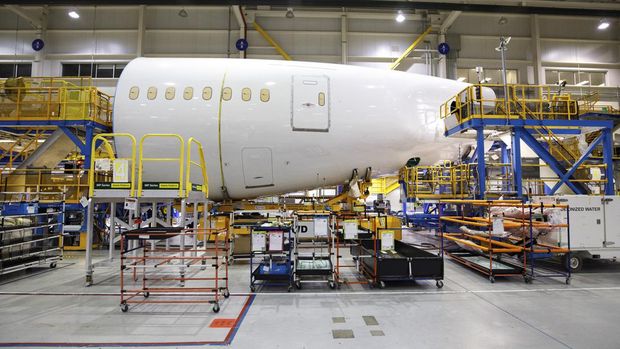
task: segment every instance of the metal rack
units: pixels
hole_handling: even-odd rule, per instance
[[[372,238],[372,231],[363,229],[361,225],[370,226],[370,218],[362,213],[346,212],[342,212],[337,215],[336,224],[335,241],[336,259],[334,275],[338,289],[343,284],[369,284],[368,279],[359,279],[360,272],[360,262],[359,258],[360,252],[360,240]],[[345,257],[344,253],[347,249],[350,251],[351,262],[344,262]],[[345,273],[344,271],[353,269],[356,274]],[[363,220],[367,224],[361,224]]]
[[[58,260],[62,259],[61,241],[63,232],[64,210],[64,193],[36,192],[23,193],[19,192],[2,192],[3,202],[0,217],[0,275],[47,264],[51,268],[55,268]]]
[[[442,237],[457,244],[460,249],[445,252],[454,260],[487,276],[490,282],[495,282],[496,277],[515,276],[522,276],[527,284],[537,277],[564,277],[567,284],[570,283],[570,268],[560,268],[567,271],[553,270],[540,266],[536,266],[534,260],[565,255],[570,257],[570,232],[568,219],[569,211],[567,205],[522,203],[518,200],[442,200],[440,207],[440,229]],[[542,233],[555,230],[557,234],[556,239],[563,240],[564,228],[566,236],[566,248],[563,241],[553,244],[539,241]],[[566,223],[550,221],[546,216],[545,209],[562,210],[566,215]],[[444,205],[457,205],[457,215],[443,215]]]
[[[120,284],[121,290],[120,305],[122,312],[127,312],[130,304],[162,303],[167,304],[190,303],[206,303],[213,304],[213,312],[219,312],[221,296],[227,299],[230,295],[228,287],[228,255],[230,250],[227,230],[167,228],[140,228],[122,233],[121,248]],[[171,244],[168,239],[179,238],[179,245]],[[216,235],[214,242],[208,242],[208,235]],[[203,240],[200,245],[195,244],[200,236]]]
[[[361,240],[360,252],[361,268],[362,273],[371,281],[370,286],[386,287],[386,281],[435,280],[437,288],[442,288],[444,275],[443,260],[443,243],[438,247],[419,247],[399,241],[394,238],[396,230],[403,229],[385,228],[378,228],[372,239]],[[437,249],[436,254],[430,251]]]
[[[273,226],[265,227],[251,227],[251,246],[250,269],[250,289],[253,293],[257,290],[257,286],[288,286],[287,291],[291,291],[293,287],[293,268],[292,264],[293,238],[290,226]]]
[[[327,282],[330,288],[334,289],[336,286],[333,258],[334,254],[333,250],[334,244],[334,221],[331,212],[325,211],[297,211],[294,216],[294,230],[295,234],[294,245],[294,283],[296,288],[301,289],[303,283],[320,283]]]

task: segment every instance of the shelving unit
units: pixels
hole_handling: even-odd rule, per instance
[[[334,254],[334,221],[331,213],[326,211],[300,211],[295,213],[294,220],[295,231],[294,248],[294,255],[295,259],[294,268],[294,283],[296,288],[301,289],[303,283],[321,283],[326,282],[333,290],[336,286],[333,258]],[[307,233],[302,236],[302,230],[307,230]]]
[[[261,286],[287,286],[289,293],[293,287],[293,266],[292,253],[294,244],[290,226],[278,226],[262,227],[251,227],[251,246],[250,269],[250,290],[254,292]]]
[[[556,271],[535,264],[533,260],[558,256],[570,256],[570,232],[568,220],[569,210],[567,205],[522,203],[518,200],[442,200],[440,207],[440,229],[442,237],[457,244],[461,249],[446,252],[454,260],[487,276],[490,282],[495,282],[496,277],[515,276],[522,276],[527,284],[537,277],[564,277],[567,284],[570,283],[570,269],[565,266]],[[566,213],[566,223],[555,222],[550,218],[548,209],[553,209]],[[456,205],[458,215],[442,215],[444,205]],[[554,238],[558,240],[555,244],[542,241],[543,234],[555,234]],[[565,242],[567,247],[561,247]]]
[[[36,193],[2,192],[3,202],[0,217],[0,275],[18,271],[38,266],[47,265],[51,268],[55,268],[58,260],[62,259],[61,241],[63,232],[64,208],[64,193]]]

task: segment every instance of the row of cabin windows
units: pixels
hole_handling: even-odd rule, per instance
[[[176,87],[167,87],[164,92],[165,99],[172,100],[175,98],[176,91]],[[183,91],[183,98],[186,100],[191,100],[194,96],[194,87],[185,87]],[[213,92],[211,87],[204,87],[202,91],[202,96],[203,100],[211,100],[213,96]],[[139,87],[133,85],[129,92],[129,97],[131,100],[135,100],[139,97],[140,91]],[[222,91],[222,100],[228,101],[232,99],[232,89],[229,87],[225,87]],[[241,92],[241,97],[243,101],[250,101],[251,99],[252,93],[250,88],[243,88]],[[265,88],[260,90],[260,100],[263,102],[268,102],[270,98],[270,90]],[[147,90],[147,99],[152,100],[156,99],[158,91],[156,87],[149,87]]]
[[[172,100],[175,98],[176,88],[174,87],[166,87],[164,96],[166,100]],[[183,98],[186,100],[191,100],[194,96],[194,87],[186,87],[183,91]],[[243,88],[241,91],[241,97],[243,101],[251,101],[252,92],[250,88]],[[140,91],[138,86],[132,86],[129,92],[129,98],[132,100],[136,100],[139,96]],[[270,98],[270,93],[269,89],[264,88],[260,90],[260,100],[263,102],[268,102]],[[202,91],[202,98],[207,101],[212,99],[212,87],[205,87]],[[232,99],[232,89],[229,87],[225,87],[222,91],[222,99],[228,101]],[[147,90],[147,99],[152,100],[157,98],[157,87],[149,87]],[[325,93],[321,91],[318,95],[318,103],[321,107],[325,105]]]

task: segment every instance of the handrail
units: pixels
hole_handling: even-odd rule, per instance
[[[101,133],[93,137],[91,149],[91,158],[89,176],[89,196],[92,197],[94,193],[95,183],[95,160],[102,157],[97,157],[96,154],[97,145],[98,141],[102,141],[102,145],[103,145],[107,154],[107,158],[115,160],[127,160],[131,161],[130,176],[130,196],[134,196],[135,186],[135,167],[136,139],[132,134],[126,133]],[[131,139],[131,158],[115,158],[114,149],[106,137],[113,137],[117,138],[124,137]]]
[[[184,149],[185,143],[182,137],[177,134],[163,134],[154,133],[142,135],[139,145],[139,156],[138,160],[139,164],[138,169],[138,196],[142,196],[143,176],[143,165],[145,161],[162,162],[171,162],[173,161],[178,162],[179,170],[179,176],[178,180],[179,184],[179,197],[183,196],[183,168],[185,148]],[[174,138],[180,141],[180,150],[178,158],[144,158],[144,141],[149,138],[156,138],[154,137],[169,138]]]
[[[189,137],[187,144],[186,173],[186,185],[185,183],[187,194],[192,190],[192,185],[190,176],[191,174],[191,165],[194,165],[200,167],[203,179],[203,182],[201,190],[207,198],[208,196],[208,178],[203,148],[202,144],[193,137]],[[199,159],[200,163],[191,160],[191,148],[192,143],[196,145],[199,153]]]

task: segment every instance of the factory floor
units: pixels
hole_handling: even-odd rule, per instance
[[[620,348],[620,342],[620,263],[593,262],[586,265],[584,271],[573,276],[571,284],[566,286],[563,278],[542,278],[526,285],[521,277],[499,279],[492,285],[484,276],[450,260],[445,261],[445,287],[437,289],[434,281],[423,281],[413,284],[388,284],[385,289],[371,289],[366,285],[344,285],[340,290],[331,290],[324,284],[309,284],[288,294],[285,288],[274,288],[253,294],[248,294],[249,264],[237,260],[230,268],[230,297],[222,302],[220,313],[212,313],[210,305],[144,304],[132,306],[127,314],[119,310],[118,262],[96,268],[92,287],[84,287],[84,253],[67,253],[56,269],[42,268],[16,273],[0,278],[0,347],[191,347],[218,345],[240,348],[406,348]],[[106,251],[95,251],[96,261],[106,258]]]

